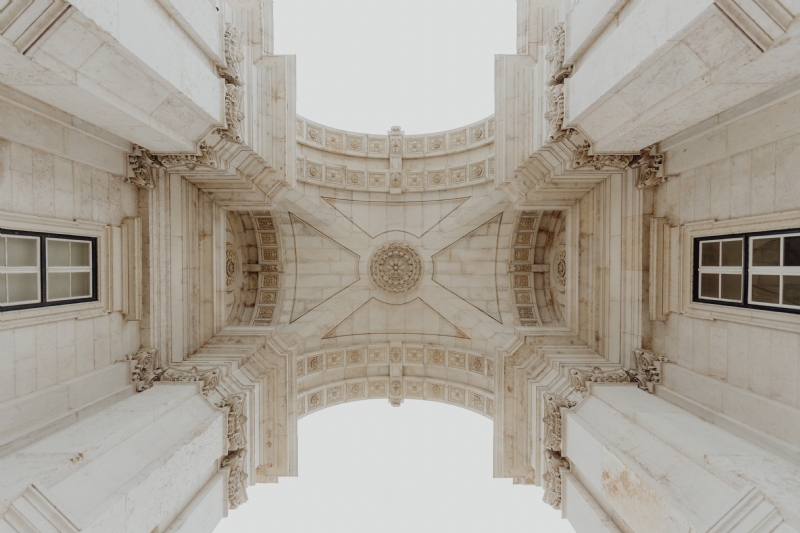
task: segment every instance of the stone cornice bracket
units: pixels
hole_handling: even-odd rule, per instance
[[[592,370],[588,370],[575,368],[570,369],[569,374],[571,384],[582,397],[586,397],[589,393],[587,384],[591,382],[596,383],[627,383],[631,382],[631,378],[625,370],[619,369],[604,372],[600,367],[595,366]]]
[[[247,453],[245,449],[240,449],[221,459],[220,468],[229,468],[227,490],[230,508],[235,509],[247,501],[247,494],[246,489],[248,476],[245,470],[246,463],[245,458]]]
[[[545,457],[544,459],[545,471],[542,477],[544,488],[544,501],[556,509],[561,509],[561,477],[560,468],[570,468],[569,461],[561,457],[562,431],[562,419],[561,408],[569,409],[575,406],[576,402],[557,395],[546,393],[543,397],[545,404],[545,415],[543,419],[545,426],[545,433],[543,441]]]
[[[203,382],[202,393],[205,397],[219,385],[223,372],[221,367],[204,370],[198,370],[197,367],[193,367],[187,371],[171,368],[164,371],[160,378],[160,381],[169,382]]]
[[[562,430],[562,421],[561,408],[565,408],[569,409],[575,407],[576,402],[557,395],[547,393],[544,394],[545,410],[545,415],[542,419],[545,425],[545,432],[543,442],[545,448],[552,451],[560,454],[561,450]]]
[[[547,141],[556,142],[564,139],[570,134],[570,130],[562,130],[565,117],[564,81],[572,72],[573,66],[564,66],[565,50],[565,31],[564,24],[560,23],[548,31],[546,35],[548,50],[545,57],[550,64],[550,74],[547,84],[547,90],[548,108],[545,114],[547,125]]]
[[[217,71],[218,75],[226,80],[226,84],[231,84],[237,86],[243,86],[244,84],[240,74],[239,66],[245,57],[242,51],[243,33],[232,24],[228,23],[224,35],[224,47],[225,65],[217,65]]]
[[[664,155],[657,152],[655,145],[651,145],[642,150],[640,156],[636,156],[630,164],[630,168],[638,170],[637,175],[636,185],[638,189],[652,188],[666,182],[670,177],[663,174]]]
[[[219,408],[228,408],[227,421],[227,429],[228,449],[229,453],[244,449],[246,446],[246,432],[245,425],[248,419],[244,414],[246,395],[243,393],[225,397],[218,405]]]
[[[191,154],[172,154],[156,156],[163,167],[169,172],[180,169],[185,169],[189,171],[194,171],[198,169],[207,169],[213,171],[219,170],[220,166],[219,157],[216,151],[212,150],[203,140],[198,144],[199,155]]]
[[[134,368],[132,372],[132,382],[136,384],[137,392],[141,392],[151,388],[154,382],[159,380],[164,371],[158,364],[158,351],[153,348],[139,350],[137,353],[127,355],[126,360],[135,362]]]
[[[154,155],[148,150],[138,145],[134,145],[134,149],[132,153],[128,155],[128,160],[130,175],[126,177],[122,177],[122,182],[131,183],[141,188],[151,189],[155,188],[158,175],[160,171],[164,168],[158,157]]]
[[[578,146],[573,155],[572,169],[577,170],[583,168],[592,168],[599,171],[607,167],[615,168],[622,170],[628,168],[637,156],[626,154],[605,154],[591,155],[592,146],[590,141],[584,139]],[[570,136],[578,134],[575,130],[571,130]]]
[[[243,87],[228,83],[226,85],[225,106],[226,124],[226,128],[217,128],[215,131],[222,139],[241,144],[243,143],[242,132],[242,124],[245,118],[245,114],[241,111],[241,107],[243,98]]]
[[[543,501],[557,510],[561,509],[562,492],[561,473],[561,468],[569,469],[570,465],[569,461],[563,458],[557,453],[550,450],[545,450],[545,471],[542,477],[544,492],[544,496]]]
[[[666,357],[658,355],[650,351],[641,349],[636,349],[634,353],[637,365],[637,369],[626,370],[626,373],[630,376],[631,380],[636,382],[639,388],[652,394],[654,393],[654,386],[661,383],[661,371],[662,363],[670,361]]]

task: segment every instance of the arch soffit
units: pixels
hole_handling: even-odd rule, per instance
[[[296,397],[293,403],[298,419],[331,406],[368,399],[386,399],[397,407],[406,399],[432,400],[464,408],[492,419],[494,415],[494,356],[472,350],[429,344],[391,344],[354,345],[348,348],[334,348],[293,356],[293,375],[296,382]]]

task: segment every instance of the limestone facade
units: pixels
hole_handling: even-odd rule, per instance
[[[296,115],[294,57],[272,54],[272,0],[220,0],[215,3],[168,0],[0,0],[0,415],[0,532],[211,532],[229,510],[246,503],[248,486],[297,475],[297,420],[331,405],[364,399],[441,401],[493,419],[495,476],[544,487],[546,500],[580,532],[800,532],[800,306],[792,299],[800,274],[790,239],[800,232],[800,5],[794,0],[518,0],[518,54],[497,56],[495,114],[447,132],[411,136],[395,125],[382,135],[343,131]],[[741,242],[738,264],[715,263],[712,280],[738,279],[739,298],[710,297],[702,285],[703,241]],[[54,297],[57,281],[81,268],[91,272],[89,297]],[[60,264],[53,241],[91,243],[91,262]],[[765,267],[754,243],[766,240],[784,247]],[[35,279],[33,296],[22,298],[23,279]],[[39,243],[30,257],[20,252],[21,241]]]

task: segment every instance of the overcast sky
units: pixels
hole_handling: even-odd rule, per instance
[[[407,400],[400,408],[392,408],[386,400],[371,400],[337,406],[313,414],[299,421],[299,477],[248,488],[249,502],[225,519],[214,533],[375,532],[513,532],[570,533],[574,531],[559,513],[543,503],[541,488],[513,485],[510,479],[492,479],[492,421],[464,409],[434,402]],[[276,53],[297,55],[298,114],[316,122],[351,131],[385,134],[392,125],[399,125],[408,133],[428,133],[460,127],[494,114],[494,55],[515,53],[516,1],[508,0],[275,0]]]

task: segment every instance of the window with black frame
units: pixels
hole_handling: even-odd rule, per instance
[[[699,238],[694,242],[694,301],[698,302],[796,313],[800,313],[800,229],[778,232],[768,232]]]
[[[97,301],[97,238],[4,230],[0,228],[0,312],[14,310]]]

